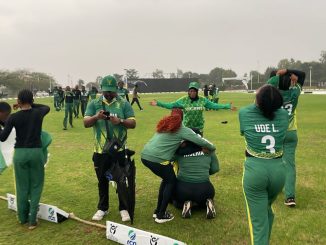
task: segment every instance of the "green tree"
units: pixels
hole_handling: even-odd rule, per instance
[[[126,74],[127,79],[130,80],[136,79],[140,78],[138,76],[138,71],[134,69],[124,69]]]
[[[152,74],[153,78],[157,79],[161,79],[164,78],[163,71],[164,70],[156,69]]]

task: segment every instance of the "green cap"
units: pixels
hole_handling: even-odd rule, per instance
[[[102,79],[101,84],[101,88],[102,92],[116,92],[117,90],[117,82],[115,78],[113,76],[109,75],[107,76],[106,76]]]
[[[199,84],[198,82],[190,82],[189,85],[188,89],[195,88],[193,89],[199,90],[200,85]]]

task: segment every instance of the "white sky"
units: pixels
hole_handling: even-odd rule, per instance
[[[239,76],[254,69],[264,73],[267,66],[276,66],[281,58],[292,58],[304,61],[319,60],[321,50],[326,50],[326,0],[290,0],[286,1],[254,0],[27,0],[0,0],[0,69],[10,69],[26,68],[51,74],[62,84],[67,83],[68,73],[74,82],[81,77],[88,82],[95,80],[96,76],[114,73],[124,74],[123,68],[135,68],[142,75],[153,72],[157,67],[167,73],[176,72],[177,68],[187,71],[207,73],[215,67],[232,68]]]

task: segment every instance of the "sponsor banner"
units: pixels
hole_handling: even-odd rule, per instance
[[[40,202],[37,217],[41,219],[56,223],[60,223],[68,218],[69,214],[55,206],[50,205],[41,203]],[[12,210],[17,211],[17,206],[16,199],[15,195],[14,195],[7,193],[8,207],[8,208]]]
[[[106,225],[107,228],[106,233],[107,239],[114,241],[120,244],[131,245],[186,245],[186,243],[164,236],[149,232],[138,229],[128,226],[113,222],[107,220]]]
[[[12,129],[12,130],[7,139],[5,142],[1,142],[0,145],[0,152],[3,156],[3,164],[2,164],[4,167],[9,166],[12,164],[13,157],[14,151],[14,147],[16,135],[15,129]]]

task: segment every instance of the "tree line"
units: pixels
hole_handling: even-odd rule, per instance
[[[252,70],[249,74],[241,74],[240,77],[251,77],[251,82],[248,88],[256,89],[268,80],[270,73],[272,70],[285,68],[303,70],[306,74],[306,81],[305,86],[310,86],[310,81],[313,88],[314,87],[326,87],[326,51],[322,51],[318,61],[305,62],[291,58],[289,59],[281,59],[275,67],[267,67],[263,74],[256,70]],[[0,70],[0,94],[3,93],[3,88],[5,88],[13,94],[17,93],[20,89],[25,88],[35,90],[48,91],[58,84],[52,76],[41,72],[31,72],[27,70],[15,70],[17,71]],[[199,73],[192,71],[186,71],[184,72],[180,69],[172,73],[164,73],[162,69],[157,69],[150,74],[151,77],[155,79],[170,78],[196,78],[203,86],[205,85],[214,84],[222,90],[228,86],[228,84],[222,82],[222,78],[237,77],[237,73],[231,69],[225,69],[220,67],[216,67],[207,73]],[[114,76],[119,80],[134,80],[141,79],[137,70],[133,68],[124,69],[125,73],[123,74],[114,73]],[[87,83],[82,79],[78,79],[77,82],[78,86],[84,85],[89,89],[93,86],[98,88],[102,77],[98,75],[95,80]]]

